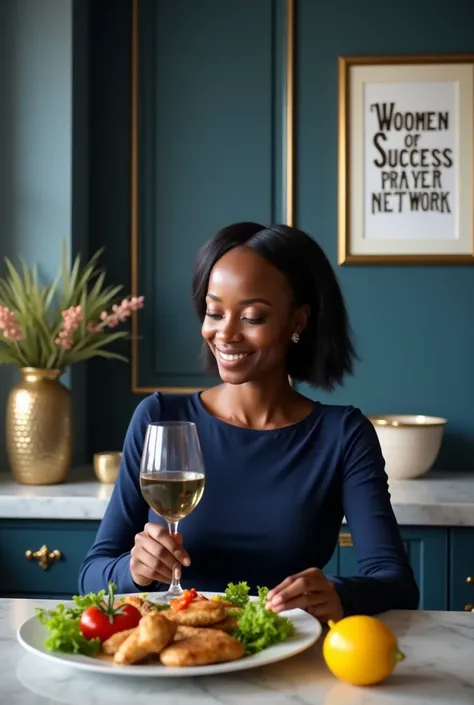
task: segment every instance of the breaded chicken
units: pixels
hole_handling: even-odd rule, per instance
[[[208,601],[193,601],[184,609],[178,611],[170,610],[162,613],[167,619],[180,625],[203,627],[209,626],[223,620],[226,615],[225,607],[218,602]]]
[[[138,626],[125,640],[117,650],[114,656],[114,662],[122,665],[136,663],[153,654],[159,654],[164,647],[172,641],[175,635],[177,627],[175,623],[171,622],[159,613],[143,616]]]
[[[212,601],[214,601],[218,602],[226,607],[229,607],[237,609],[243,609],[239,607],[238,607],[231,602],[228,601],[223,598],[222,598],[218,596],[214,597]]]
[[[237,640],[219,630],[210,629],[204,634],[191,636],[175,642],[164,648],[160,654],[160,660],[163,665],[170,667],[183,667],[214,664],[224,662],[237,660],[244,656],[244,646]]]
[[[227,615],[223,620],[212,625],[209,627],[214,630],[221,630],[224,632],[231,632],[238,627],[238,618],[233,615]]]
[[[102,643],[102,649],[105,654],[111,655],[115,654],[119,647],[137,628],[133,628],[131,629],[125,630],[114,634]]]
[[[129,604],[133,606],[140,611],[141,615],[144,616],[147,614],[158,612],[156,606],[151,602],[136,595],[127,595],[123,601],[125,604]]]
[[[114,663],[121,665],[130,665],[144,660],[149,654],[149,653],[145,645],[141,645],[140,642],[137,628],[132,631],[132,632],[121,644],[118,648],[113,657]]]
[[[178,625],[174,638],[174,641],[179,641],[185,638],[193,636],[200,636],[204,633],[208,633],[208,628],[202,627],[195,627],[182,625]]]
[[[140,643],[147,646],[150,654],[160,652],[162,648],[172,641],[175,635],[177,628],[176,624],[167,620],[162,614],[156,613],[144,616],[140,621],[138,628],[138,632]]]

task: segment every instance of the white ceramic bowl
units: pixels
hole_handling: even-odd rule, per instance
[[[425,474],[433,465],[439,453],[447,420],[439,417],[420,415],[392,414],[370,415],[369,417],[376,430],[386,464],[386,471],[389,479],[397,480],[417,478]]]

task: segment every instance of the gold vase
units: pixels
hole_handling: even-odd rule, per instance
[[[7,405],[7,451],[13,476],[20,484],[35,485],[45,485],[62,483],[66,478],[72,458],[73,437],[71,399],[69,390],[59,381],[61,371],[28,367],[21,369],[22,379],[10,392]]]

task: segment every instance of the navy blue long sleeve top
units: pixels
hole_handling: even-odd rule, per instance
[[[143,400],[136,409],[127,431],[118,478],[95,540],[80,569],[79,589],[81,593],[96,592],[113,580],[119,592],[136,592],[144,589],[134,583],[130,570],[130,553],[135,537],[148,521],[167,524],[147,506],[141,494],[139,480],[141,453],[147,426],[151,422],[183,420],[196,422],[203,453],[206,473],[205,492],[198,506],[179,524],[184,546],[191,557],[191,566],[182,570],[182,585],[204,591],[223,591],[229,582],[247,581],[254,592],[259,584],[273,588],[286,577],[310,567],[324,568],[334,552],[344,515],[352,535],[358,562],[358,575],[347,577],[328,575],[338,591],[345,614],[375,614],[390,609],[417,609],[419,594],[391,505],[383,458],[375,429],[361,411],[351,406],[317,404],[304,419],[288,427],[262,431],[231,425],[211,415],[202,404],[199,393],[180,395],[154,393]],[[166,589],[165,585],[154,583],[145,590]]]

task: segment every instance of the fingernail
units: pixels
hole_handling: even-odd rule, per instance
[[[277,595],[271,599],[272,606],[273,605],[277,605],[282,603],[282,599],[280,595]]]
[[[191,563],[190,559],[186,557],[185,557],[182,562],[184,566],[189,566]]]

